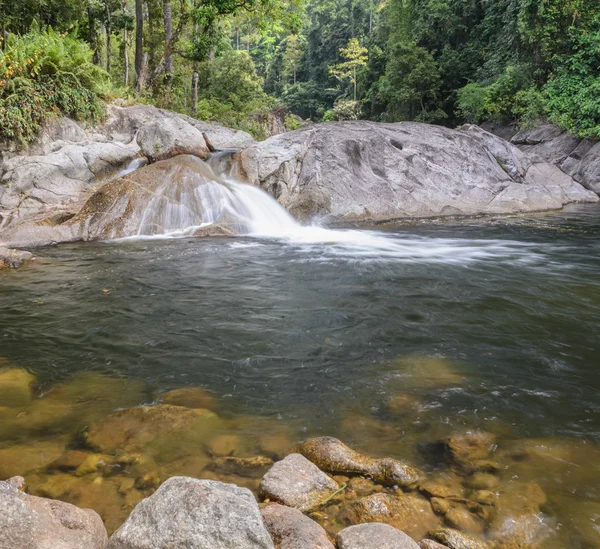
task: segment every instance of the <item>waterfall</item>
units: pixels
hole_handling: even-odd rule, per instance
[[[231,153],[224,152],[215,154],[208,163],[191,156],[185,156],[180,166],[165,177],[164,182],[156,189],[141,216],[137,236],[162,235],[177,235],[192,234],[198,230],[218,223],[227,225],[236,234],[244,234],[268,236],[280,236],[285,233],[298,228],[298,224],[290,214],[270,196],[260,188],[239,182],[226,170]]]

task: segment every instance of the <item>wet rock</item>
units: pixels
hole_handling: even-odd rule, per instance
[[[497,497],[496,493],[492,491],[484,490],[476,490],[469,496],[472,500],[485,505],[494,505],[496,501]]]
[[[194,408],[214,410],[216,404],[216,400],[214,396],[204,389],[199,387],[184,387],[182,388],[174,389],[158,395],[162,403],[190,408]]]
[[[221,434],[210,440],[207,445],[209,452],[215,456],[233,456],[240,447],[240,438],[235,435],[227,435]]]
[[[415,415],[421,410],[421,401],[417,396],[409,394],[399,394],[390,398],[386,403],[386,407],[390,415],[397,416]]]
[[[26,482],[24,478],[20,476],[16,476],[8,479],[5,482],[9,485],[20,491],[25,492],[27,486]]]
[[[418,549],[419,546],[408,536],[403,532],[386,524],[374,523],[351,526],[339,532],[336,537],[336,542],[339,549]]]
[[[168,547],[172,549],[186,549],[192,547],[216,549],[273,549],[273,544],[263,522],[257,503],[249,490],[235,486],[208,480],[200,480],[183,477],[173,477],[165,482],[154,494],[137,505],[127,520],[110,538],[109,549],[137,549],[143,547]]]
[[[262,479],[260,485],[260,493],[261,497],[304,511],[312,509],[320,505],[339,488],[336,482],[300,454],[292,454],[274,464]]]
[[[127,409],[111,415],[90,426],[85,435],[86,441],[89,446],[103,453],[113,453],[117,451],[131,453],[144,451],[147,455],[169,461],[189,454],[209,438],[220,425],[220,421],[214,413],[207,410],[186,408],[168,405],[156,405]]]
[[[428,539],[423,539],[425,540],[421,540],[418,544],[419,549],[447,549],[447,546],[439,543],[435,541]]]
[[[505,519],[503,523],[497,529],[493,531],[494,535],[495,549],[545,549],[550,547],[549,543],[552,538],[556,537],[555,532],[546,524],[545,524],[541,515],[531,514]]]
[[[42,468],[51,463],[64,453],[67,441],[63,438],[52,441],[37,442],[33,441],[29,443],[13,445],[6,448],[0,449],[0,479],[6,479],[18,475],[22,475],[31,471]]]
[[[457,530],[449,528],[438,528],[438,529],[431,531],[426,536],[452,549],[489,549],[489,545]]]
[[[375,522],[380,522],[388,524],[404,532],[416,540],[424,536],[426,532],[434,528],[440,524],[440,520],[434,513],[428,501],[420,496],[413,494],[389,495],[391,494],[380,493],[365,497],[350,506],[347,515],[352,524],[359,524]]]
[[[488,470],[493,462],[490,458],[496,449],[496,437],[489,433],[475,431],[449,437],[438,442],[428,446],[427,449],[435,452],[439,452],[464,472],[470,472]]]
[[[17,269],[21,267],[27,261],[31,260],[33,257],[32,253],[25,251],[12,249],[0,246],[0,269],[4,268]]]
[[[348,486],[347,489],[347,493],[351,494],[355,497],[360,498],[374,493],[383,491],[383,487],[375,483],[369,479],[364,478],[360,477],[353,477],[347,481]]]
[[[23,493],[7,482],[0,482],[0,547],[4,549],[38,549],[42,548],[63,549],[105,549],[107,545],[107,534],[101,519],[95,512],[88,509],[80,509],[67,503],[31,496]]]
[[[466,479],[465,484],[470,488],[477,490],[493,490],[499,485],[499,481],[498,477],[492,474],[488,473],[480,472],[476,472]]]
[[[76,450],[70,450],[61,456],[48,465],[47,470],[64,470],[68,471],[70,470],[74,471],[92,454],[88,451]]]
[[[433,511],[438,514],[444,515],[450,510],[451,504],[449,500],[442,498],[432,497],[430,501]]]
[[[481,519],[460,505],[449,509],[445,515],[445,520],[449,526],[472,535],[479,536],[483,534],[485,527],[485,525]]]
[[[335,549],[324,529],[315,522],[296,509],[276,504],[271,504],[260,510],[267,529],[277,549]]]
[[[419,490],[432,497],[442,498],[455,497],[462,497],[462,490],[459,484],[449,478],[429,478],[419,483]]]
[[[104,454],[90,454],[85,459],[77,468],[75,472],[75,476],[81,476],[102,471],[110,467],[114,460],[111,456]]]
[[[299,452],[322,470],[332,474],[346,474],[367,476],[379,482],[406,487],[412,487],[419,481],[422,475],[418,470],[398,460],[389,458],[381,459],[373,459],[356,452],[337,439],[330,437],[321,437],[308,440],[299,446]]]
[[[15,368],[5,368],[0,370],[0,405],[6,407],[18,407],[28,405],[32,398],[32,386],[35,381],[35,377],[23,369]]]

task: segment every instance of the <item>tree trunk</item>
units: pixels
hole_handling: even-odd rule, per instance
[[[129,66],[128,43],[128,31],[125,25],[123,38],[124,40],[124,85],[128,87],[129,79]],[[124,16],[127,11],[127,0],[122,0],[122,9]]]
[[[354,67],[353,71],[353,75],[354,93],[354,101],[356,104],[357,98],[357,84],[356,71],[356,67]]]
[[[139,74],[138,73],[137,87],[137,91],[140,92],[146,85],[148,78],[148,52],[144,52],[142,58],[142,62]]]
[[[95,20],[92,8],[88,7],[87,11],[88,15],[88,39],[90,46],[93,51],[93,64],[99,64],[99,58],[97,48],[97,40],[95,24]]]
[[[198,94],[198,85],[199,75],[197,69],[197,65],[198,64],[194,63],[192,78],[192,88],[191,92],[192,112],[193,116],[197,116]]]
[[[110,75],[111,67],[111,35],[112,31],[111,22],[111,15],[109,5],[109,0],[105,0],[106,26],[106,70]]]
[[[144,54],[143,53],[143,0],[135,0],[135,9],[136,31],[135,56],[135,68],[136,74],[139,80],[142,71]],[[138,90],[140,87],[138,82],[138,84]]]
[[[173,35],[172,18],[172,8],[170,0],[164,0],[163,10],[164,16],[164,23],[165,45],[167,45],[171,43]],[[172,85],[174,68],[173,55],[169,54],[166,59],[165,70],[165,84],[170,87]]]

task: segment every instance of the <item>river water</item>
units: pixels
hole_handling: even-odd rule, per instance
[[[565,547],[600,547],[593,539],[600,524],[600,464],[596,450],[600,435],[600,207],[575,205],[562,212],[504,218],[386,226],[373,230],[290,229],[277,236],[159,238],[67,245],[37,251],[38,259],[26,269],[0,277],[0,355],[9,363],[35,374],[40,395],[83,371],[144,383],[137,404],[154,403],[162,392],[179,387],[203,387],[216,397],[221,415],[231,418],[260,417],[273,424],[284,425],[293,441],[324,434],[335,436],[371,455],[391,455],[419,461],[419,443],[468,429],[491,431],[509,443],[536,440],[561,451],[559,470],[545,471],[543,460],[522,475],[541,484],[549,498],[549,514],[554,513],[565,534]],[[397,395],[409,395],[417,410],[398,417],[388,403]],[[17,437],[20,444],[42,440],[40,432]],[[0,446],[9,448],[16,438],[6,435]]]

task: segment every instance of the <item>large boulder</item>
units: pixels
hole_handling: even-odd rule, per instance
[[[90,509],[80,509],[68,503],[28,495],[20,491],[16,482],[0,482],[0,549],[105,549],[108,541],[106,530],[99,515]]]
[[[315,508],[336,492],[339,487],[337,483],[300,454],[291,454],[282,460],[274,464],[261,480],[260,487],[260,493],[262,497],[304,511],[308,511]]]
[[[374,523],[351,526],[337,533],[336,540],[339,549],[419,549],[419,545],[403,532],[386,524]]]
[[[277,504],[271,504],[261,510],[262,517],[275,545],[276,549],[335,549],[322,527],[299,511],[295,509]]]
[[[207,549],[274,549],[274,545],[264,524],[257,504],[251,492],[247,489],[211,480],[199,480],[186,477],[173,477],[161,485],[154,494],[137,505],[127,520],[110,538],[109,549],[130,549],[153,548],[186,549],[190,548]]]
[[[238,173],[249,182],[266,190],[297,217],[325,216],[342,221],[383,221],[397,219],[456,215],[499,214],[557,209],[570,202],[598,202],[598,197],[584,189],[569,177],[547,179],[548,167],[529,173],[532,167],[543,162],[528,161],[515,147],[480,129],[467,128],[463,131],[416,123],[385,124],[361,121],[321,124],[276,136],[251,146],[240,153],[237,162]]]
[[[180,118],[167,118],[162,120],[154,120],[143,125],[137,136],[137,142],[143,154],[152,161],[162,160],[183,154],[191,154],[203,158],[207,157],[209,149],[201,132]]]

